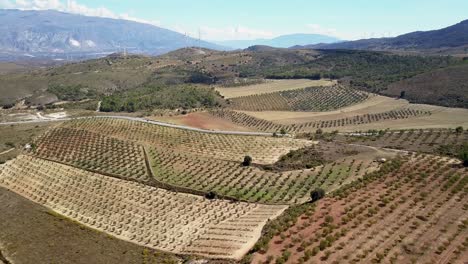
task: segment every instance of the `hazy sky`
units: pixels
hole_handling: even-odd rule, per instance
[[[468,0],[302,0],[181,0],[98,0],[0,0],[0,7],[5,8],[36,9],[52,9],[88,15],[128,19],[149,23],[198,37],[199,30],[203,39],[214,40],[268,38],[284,34],[297,33],[315,33],[331,35],[344,39],[353,39],[388,36],[394,36],[412,31],[438,29],[457,23],[468,18]]]

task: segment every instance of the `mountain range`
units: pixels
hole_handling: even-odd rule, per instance
[[[293,34],[280,36],[272,39],[240,40],[221,41],[214,43],[198,40],[173,31],[152,25],[127,20],[85,16],[50,10],[39,11],[31,10],[27,11],[17,10],[0,9],[0,60],[6,61],[40,59],[73,60],[100,57],[113,53],[126,51],[130,53],[153,55],[158,55],[186,47],[199,47],[218,50],[243,49],[253,46],[264,48],[268,47],[302,49],[343,49],[385,51],[394,51],[468,55],[468,19],[455,25],[438,30],[413,32],[392,38],[379,38],[350,41],[343,41],[337,38],[318,34]]]
[[[82,57],[99,57],[110,53],[126,51],[133,53],[142,53],[152,55],[157,55],[188,46],[197,46],[214,49],[225,49],[218,45],[188,37],[179,33],[152,25],[126,20],[86,16],[66,13],[51,10],[39,11],[25,11],[2,9],[0,13],[0,58],[31,57],[42,57],[63,58],[67,56]]]
[[[465,20],[459,23],[442,29],[427,31],[419,31],[406,34],[391,38],[380,38],[366,39],[336,43],[326,44],[317,44],[302,46],[301,48],[340,49],[368,50],[381,51],[391,50],[410,51],[428,51],[432,50],[436,51],[447,50],[461,50],[458,48],[463,48],[461,52],[465,53],[468,49],[468,20]]]
[[[243,49],[247,48],[251,46],[259,45],[280,48],[287,48],[298,45],[306,45],[324,43],[334,43],[342,41],[337,38],[329,36],[317,34],[290,34],[288,35],[283,35],[275,38],[269,39],[242,40],[236,40],[220,41],[216,42],[217,44],[235,49]]]

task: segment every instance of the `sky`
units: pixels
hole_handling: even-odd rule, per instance
[[[285,34],[302,33],[313,33],[334,36],[344,40],[351,40],[375,37],[389,37],[420,30],[431,30],[450,26],[468,18],[468,0],[314,0],[168,0],[164,1],[158,0],[0,0],[0,8],[31,9],[39,10],[52,9],[85,15],[126,19],[151,24],[176,31],[206,40],[228,40],[270,38]]]

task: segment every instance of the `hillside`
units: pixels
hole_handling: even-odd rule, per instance
[[[303,45],[325,43],[332,43],[339,42],[340,39],[333,37],[324,35],[316,34],[291,34],[279,36],[271,39],[238,40],[232,40],[216,42],[220,45],[236,49],[244,49],[248,47],[258,45],[262,45],[280,48],[287,48],[299,45]]]
[[[176,108],[181,107],[214,106],[223,105],[213,90],[195,89],[191,86],[204,88],[213,84],[225,86],[262,82],[264,78],[275,79],[334,79],[349,87],[371,92],[399,96],[399,92],[384,91],[391,84],[442,68],[459,64],[462,60],[450,57],[400,56],[382,52],[329,50],[304,50],[282,49],[265,46],[254,46],[244,50],[227,52],[196,48],[185,48],[157,57],[150,57],[135,55],[114,54],[104,58],[85,61],[47,69],[36,70],[32,73],[0,75],[0,80],[4,85],[0,86],[0,102],[4,105],[12,104],[21,99],[32,105],[48,104],[61,100],[74,101],[86,99],[103,100],[114,105],[106,107],[113,111],[165,107]],[[448,90],[443,88],[433,99],[422,97],[413,101],[444,105],[453,103],[444,102],[447,98],[464,97],[462,89]],[[175,95],[174,91],[187,92],[195,101],[183,103],[187,98],[182,96],[164,103],[157,99],[162,96]],[[203,100],[203,95],[209,95],[207,100]],[[407,98],[413,102],[412,97]]]
[[[434,51],[439,50],[454,49],[458,47],[466,47],[468,44],[468,20],[465,20],[459,23],[442,29],[427,31],[419,31],[406,34],[391,38],[383,38],[365,39],[353,41],[320,45],[310,45],[309,48],[334,49],[345,49],[368,50],[397,50],[414,51],[421,50]],[[463,53],[467,53],[466,48]]]
[[[388,86],[388,89],[384,90],[383,93],[393,96],[399,96],[401,91],[405,91],[405,98],[416,103],[426,103],[451,107],[457,107],[468,108],[468,64],[440,69],[421,74],[392,84]]]
[[[151,25],[131,21],[97,17],[91,17],[60,12],[51,10],[43,11],[31,11],[9,10],[2,9],[0,15],[0,58],[10,59],[25,57],[35,57],[72,58],[76,59],[81,58],[97,57],[126,49],[130,53],[159,54],[189,46],[200,46],[210,48],[223,48],[217,45],[187,37],[179,33]]]

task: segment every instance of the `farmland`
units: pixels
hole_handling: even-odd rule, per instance
[[[310,141],[288,138],[281,138],[229,135],[217,134],[210,134],[159,126],[135,121],[106,118],[89,119],[73,120],[62,125],[66,127],[91,131],[123,140],[129,140],[137,143],[163,147],[167,149],[171,149],[198,155],[204,157],[228,160],[241,162],[245,155],[249,155],[253,158],[255,163],[266,164],[274,162],[281,156],[293,149],[297,149],[312,143]]]
[[[467,221],[468,109],[445,107],[452,106],[466,107],[463,81],[466,65],[463,59],[439,56],[402,56],[384,52],[296,49],[283,49],[255,46],[244,50],[218,51],[193,47],[179,50],[157,57],[115,54],[102,58],[27,72],[22,70],[0,75],[5,84],[0,97],[0,167],[0,263],[164,263],[217,264],[388,263],[462,263],[468,259]]]
[[[231,108],[236,110],[255,111],[313,111],[317,112],[324,111],[335,110],[365,101],[370,95],[368,93],[346,88],[339,86],[329,86],[327,87],[309,87],[301,89],[276,92],[266,94],[238,97],[230,99]]]
[[[468,215],[467,208],[466,186],[468,177],[465,170],[453,165],[445,159],[441,159],[434,156],[412,156],[392,165],[386,170],[367,176],[363,182],[351,184],[314,205],[312,212],[299,217],[293,226],[273,238],[265,251],[254,256],[253,263],[269,263],[273,260],[283,259],[281,263],[291,263],[317,261],[336,262],[395,262],[402,263],[435,261],[461,263],[466,257],[466,249],[468,233],[467,226]],[[357,191],[360,195],[354,195]]]
[[[418,151],[422,152],[448,155],[455,156],[457,147],[459,147],[468,142],[468,133],[465,131],[459,131],[452,129],[432,129],[428,130],[420,129],[418,130],[384,131],[367,134],[350,134],[344,135],[344,140],[350,143],[365,144],[365,145],[388,148],[409,150],[417,152]]]
[[[275,218],[286,206],[270,206],[241,203],[230,203],[226,201],[209,201],[201,197],[185,194],[178,194],[140,184],[104,176],[48,161],[28,156],[21,156],[3,166],[0,176],[0,185],[14,191],[67,217],[95,229],[103,231],[119,238],[143,245],[176,253],[202,255],[223,258],[241,258],[247,251],[250,244],[259,237],[262,225],[270,218]],[[216,240],[218,234],[224,234],[224,242],[217,241],[215,246],[210,240]]]
[[[266,80],[265,82],[258,84],[246,85],[230,87],[226,87],[220,86],[215,89],[225,98],[234,98],[255,95],[267,94],[277,92],[283,91],[303,89],[309,87],[330,86],[336,83],[335,81],[327,80],[320,80],[298,79],[291,80]]]
[[[407,119],[424,116],[430,116],[431,112],[427,111],[417,110],[406,108],[393,110],[391,111],[354,116],[331,120],[326,120],[288,125],[284,125],[253,117],[244,113],[230,110],[226,110],[210,111],[216,117],[223,118],[242,125],[261,131],[277,132],[283,129],[290,132],[309,132],[318,129],[332,129],[337,130],[342,127],[353,126],[358,126],[364,124],[368,124],[380,122],[388,120],[394,120]]]
[[[336,130],[346,132],[363,131],[375,129],[379,130],[392,129],[440,129],[449,128],[454,129],[459,126],[468,126],[468,111],[464,109],[442,107],[430,105],[412,104],[405,100],[373,95],[361,102],[335,110],[318,112],[286,110],[286,106],[283,110],[242,111],[233,109],[213,109],[207,111],[216,118],[228,121],[236,125],[245,127],[252,130],[261,131],[277,132],[283,129],[291,133],[312,132],[319,128],[330,132]],[[280,105],[270,102],[263,104],[271,108]],[[252,104],[252,109],[261,109],[261,103]],[[313,101],[317,104],[324,104],[319,101]]]
[[[148,151],[154,176],[157,180],[174,185],[207,192],[214,191],[219,194],[243,200],[254,202],[281,204],[301,203],[309,199],[309,190],[320,187],[328,191],[334,190],[379,168],[379,164],[374,161],[378,158],[386,155],[390,157],[395,155],[388,153],[384,154],[371,152],[371,154],[350,156],[345,158],[307,169],[278,172],[266,170],[256,167],[244,167],[236,162],[220,160],[212,161],[206,158],[199,158],[180,153],[175,153],[155,148]]]
[[[144,182],[149,180],[149,175],[145,163],[145,156],[143,147],[133,143],[107,137],[87,131],[64,128],[57,128],[49,131],[42,136],[37,140],[34,154],[39,157],[82,168],[93,171],[109,174],[113,174],[128,179],[134,179]]]
[[[0,212],[0,230],[3,230],[0,234],[0,254],[11,263],[61,263],[64,259],[71,263],[78,263],[83,264],[88,263],[91,256],[97,263],[144,263],[173,264],[180,260],[174,255],[156,250],[143,248],[136,244],[116,238],[95,230],[86,228],[62,216],[7,189],[0,187]]]

